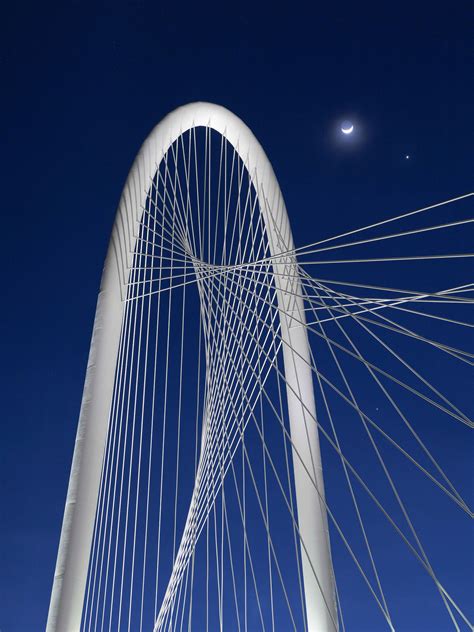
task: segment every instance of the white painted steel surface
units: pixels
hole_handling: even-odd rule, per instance
[[[46,632],[77,632],[80,627],[88,567],[113,388],[128,273],[132,261],[136,235],[149,187],[158,165],[171,144],[183,133],[193,127],[206,126],[222,134],[237,150],[248,170],[258,195],[272,255],[295,248],[284,201],[273,170],[262,148],[248,127],[236,116],[222,107],[206,103],[194,103],[179,108],[164,118],[154,129],[145,141],[132,166],[120,200],[102,276],[63,522]],[[305,321],[299,278],[295,274],[294,260],[289,259],[288,278],[280,274],[275,277],[281,321],[291,438],[303,462],[293,453],[293,458],[299,529],[306,548],[302,550],[304,588],[309,632],[324,632],[337,629],[337,617],[324,491],[317,426],[311,416],[315,417],[315,404],[308,341],[305,327],[290,328],[289,304],[300,323]],[[304,468],[317,480],[318,493]]]

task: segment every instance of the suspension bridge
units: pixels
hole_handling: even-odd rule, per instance
[[[450,451],[467,444],[473,424],[469,414],[469,379],[472,387],[472,254],[468,252],[472,193],[413,210],[295,248],[287,208],[270,162],[250,129],[230,111],[210,103],[184,105],[163,119],[145,141],[132,166],[121,197],[104,266],[96,312],[47,625],[47,632],[137,630],[317,631],[422,629],[407,626],[407,594],[416,589],[425,606],[437,610],[444,629],[470,630],[469,601],[448,582],[452,575],[436,554],[453,538],[465,537],[473,515],[468,503],[469,482],[446,469],[438,436],[448,433]],[[442,528],[429,526],[442,515]]]

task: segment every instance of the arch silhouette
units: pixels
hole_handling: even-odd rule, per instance
[[[236,150],[245,165],[257,193],[271,254],[276,255],[295,249],[284,200],[270,162],[250,129],[236,116],[223,107],[206,103],[194,103],[179,108],[167,116],[155,127],[142,146],[133,164],[122,193],[104,266],[97,306],[57,560],[47,626],[48,632],[63,632],[80,628],[103,458],[106,442],[129,270],[132,265],[135,242],[150,183],[169,147],[186,131],[199,127],[208,127],[222,135]],[[281,329],[285,375],[287,382],[288,412],[292,442],[300,457],[293,460],[299,531],[304,545],[301,549],[306,613],[309,631],[337,629],[337,617],[318,433],[316,424],[310,422],[316,415],[306,327],[290,327],[292,315],[296,314],[299,322],[306,323],[296,260],[288,254],[284,272],[274,276]],[[193,504],[192,499],[182,542],[192,522]],[[171,577],[164,603],[172,598],[175,583]],[[185,551],[181,545],[176,561],[177,569]],[[313,471],[318,490],[314,486],[307,472]]]

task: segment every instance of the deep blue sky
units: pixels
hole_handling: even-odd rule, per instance
[[[12,2],[4,4],[0,18],[2,230],[0,234],[5,275],[2,311],[2,431],[0,445],[1,518],[0,527],[0,629],[4,632],[41,630],[45,623],[101,267],[119,195],[134,155],[148,132],[168,111],[187,102],[206,99],[229,107],[252,128],[270,156],[288,204],[297,245],[472,190],[472,41],[472,13],[467,2],[395,2],[283,3],[172,3],[132,0],[128,2]],[[359,141],[349,149],[337,142],[332,132],[340,118],[353,118],[360,126]]]

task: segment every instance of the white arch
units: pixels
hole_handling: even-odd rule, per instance
[[[270,162],[250,129],[237,117],[223,107],[206,103],[194,103],[179,108],[164,118],[146,139],[131,168],[120,201],[104,266],[95,319],[55,573],[46,632],[77,632],[80,628],[87,574],[108,424],[123,313],[126,278],[125,271],[131,266],[135,240],[150,183],[160,162],[172,143],[184,132],[194,127],[206,126],[222,134],[236,149],[248,170],[258,195],[272,255],[291,250],[294,246],[287,213],[281,192]],[[301,552],[307,617],[310,631],[331,631],[338,628],[326,511],[324,503],[324,489],[317,427],[311,417],[315,417],[315,404],[307,335],[304,327],[290,329],[289,300],[299,321],[305,322],[299,279],[293,270],[287,278],[276,274],[275,281],[280,314],[283,348],[291,439],[300,456],[293,458],[299,529],[305,545]],[[304,467],[313,473],[319,489],[319,496]],[[284,285],[291,293],[281,291]]]

